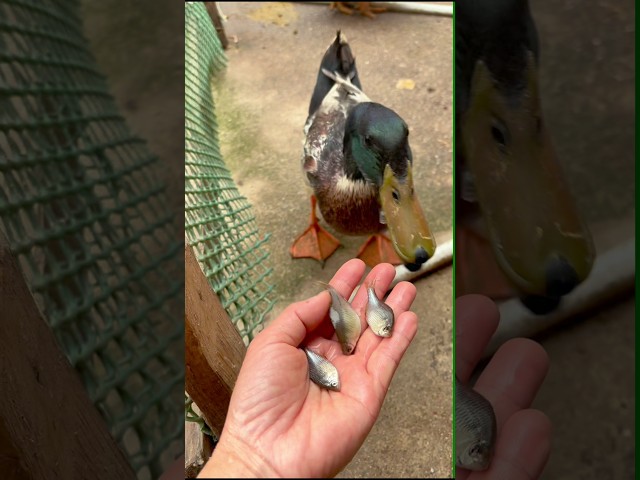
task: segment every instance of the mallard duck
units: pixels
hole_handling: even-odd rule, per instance
[[[538,76],[539,51],[537,33],[527,0],[463,0],[456,3],[456,222],[457,294],[476,292],[497,296],[520,296],[531,310],[544,313],[554,308],[560,300],[586,278],[592,267],[595,254],[591,237],[578,212],[560,167],[542,114]]]
[[[379,262],[404,263],[410,270],[416,270],[434,254],[436,246],[414,190],[412,175],[412,155],[408,140],[408,127],[402,118],[392,110],[371,100],[363,93],[354,58],[344,35],[339,31],[322,59],[304,130],[306,136],[302,163],[304,173],[313,191],[310,227],[296,239],[290,250],[293,257],[311,257],[323,261],[339,246],[338,240],[320,226],[315,215],[316,199],[324,220],[337,231],[351,235],[373,234],[357,255],[371,266]],[[379,232],[386,227],[390,230],[391,241]]]

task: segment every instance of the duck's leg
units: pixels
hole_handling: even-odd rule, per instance
[[[352,5],[353,3],[357,3],[357,8],[361,15],[366,16],[370,18],[375,18],[375,13],[381,13],[387,11],[387,8],[383,7],[375,7],[371,6],[371,2],[331,2],[330,9],[338,9],[342,14],[352,15],[355,9]]]
[[[455,239],[456,297],[468,294],[481,294],[496,300],[510,298],[516,295],[516,291],[511,285],[497,263],[489,241],[483,236],[469,227],[457,225]]]
[[[375,7],[371,6],[371,2],[358,2],[358,8],[361,15],[366,16],[373,19],[376,13],[382,13],[388,10],[384,7]]]
[[[371,268],[380,263],[390,263],[393,265],[398,265],[403,263],[397,254],[390,239],[381,233],[378,233],[370,236],[360,249],[358,252],[357,257],[365,262]]]
[[[311,206],[310,225],[302,234],[298,236],[290,248],[290,253],[293,258],[313,258],[319,261],[323,262],[340,246],[340,242],[332,235],[319,225],[316,214],[316,199],[313,194],[311,197]]]
[[[349,2],[331,2],[330,5],[330,9],[335,9],[339,10],[342,14],[352,15],[354,11],[355,10],[346,4]]]

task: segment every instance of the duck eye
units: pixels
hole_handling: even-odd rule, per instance
[[[501,121],[495,120],[491,127],[491,133],[494,140],[501,147],[506,147],[508,140],[508,131],[506,127]]]
[[[372,137],[369,135],[365,135],[364,140],[365,145],[368,146],[372,146]]]
[[[400,199],[400,196],[397,190],[393,190],[392,193],[392,197],[395,202],[398,203]]]

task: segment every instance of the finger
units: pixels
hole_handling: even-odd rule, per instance
[[[498,326],[499,318],[499,311],[495,303],[487,297],[473,294],[460,297],[456,300],[455,320],[456,328],[456,341],[455,345],[456,365],[456,374],[462,382],[466,382],[480,359],[488,342]]]
[[[548,371],[549,365],[548,356],[540,344],[528,339],[518,338],[506,342],[496,353],[479,378],[475,388],[490,401],[494,408],[499,433],[505,421],[515,413],[530,406]]]
[[[304,340],[308,333],[317,328],[326,317],[328,312],[331,301],[330,297],[326,292],[322,292],[312,297],[303,301],[292,304],[286,308],[283,312],[256,337],[253,343],[267,344],[272,343],[284,343],[296,347]]]
[[[416,296],[417,292],[415,285],[408,282],[399,282],[394,288],[387,298],[385,302],[394,311],[394,319],[398,319],[401,314],[409,310]],[[365,331],[361,337],[358,348],[358,353],[362,353],[367,361],[381,342],[385,341],[385,338],[375,335],[370,328]],[[379,287],[376,282],[376,293],[382,300],[385,290]],[[398,325],[393,325],[392,338]]]
[[[409,310],[417,294],[417,290],[414,284],[409,282],[404,281],[397,284],[389,295],[386,300],[387,305],[393,309],[395,315],[399,315],[405,311]]]
[[[416,334],[418,321],[415,313],[410,311],[406,311],[397,318],[394,332],[392,336],[383,340],[371,355],[367,365],[367,370],[378,389],[378,394],[380,399],[384,398],[394,374],[402,358]]]
[[[282,342],[297,347],[304,340],[308,333],[317,328],[327,316],[331,300],[330,295],[326,292],[321,292],[310,299],[292,304],[288,307],[268,326],[255,338],[261,342],[274,343]],[[336,289],[341,288],[344,292],[350,287],[352,291],[362,277],[365,267],[365,263],[358,259],[354,259],[345,263],[336,273],[332,279],[332,284]]]
[[[366,266],[362,260],[358,259],[351,259],[342,266],[336,273],[328,283],[333,286],[344,299],[349,299],[353,291],[359,283],[363,276]]]
[[[527,480],[539,478],[549,458],[551,442],[551,423],[547,416],[538,410],[522,410],[511,416],[505,424],[496,444],[496,451],[489,470],[472,474],[468,478],[469,480],[498,479]]]
[[[304,346],[333,363],[335,363],[339,358],[344,357],[340,343],[336,340],[314,335],[312,338],[307,337]]]

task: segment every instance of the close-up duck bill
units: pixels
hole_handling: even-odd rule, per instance
[[[386,166],[383,175],[383,182],[380,188],[380,199],[381,207],[385,217],[394,248],[402,261],[409,270],[415,271],[430,258],[434,255],[436,246],[435,240],[427,222],[413,185],[412,165],[408,164],[407,175],[403,180],[397,177],[390,166]]]
[[[471,173],[487,231],[499,266],[518,290],[525,294],[559,298],[569,293],[589,275],[595,255],[590,235],[579,214],[542,118],[535,62],[531,55],[527,65],[525,89],[519,92],[505,92],[495,84],[491,73],[483,62],[477,62],[472,81],[472,100],[462,120],[462,139],[465,157]]]

